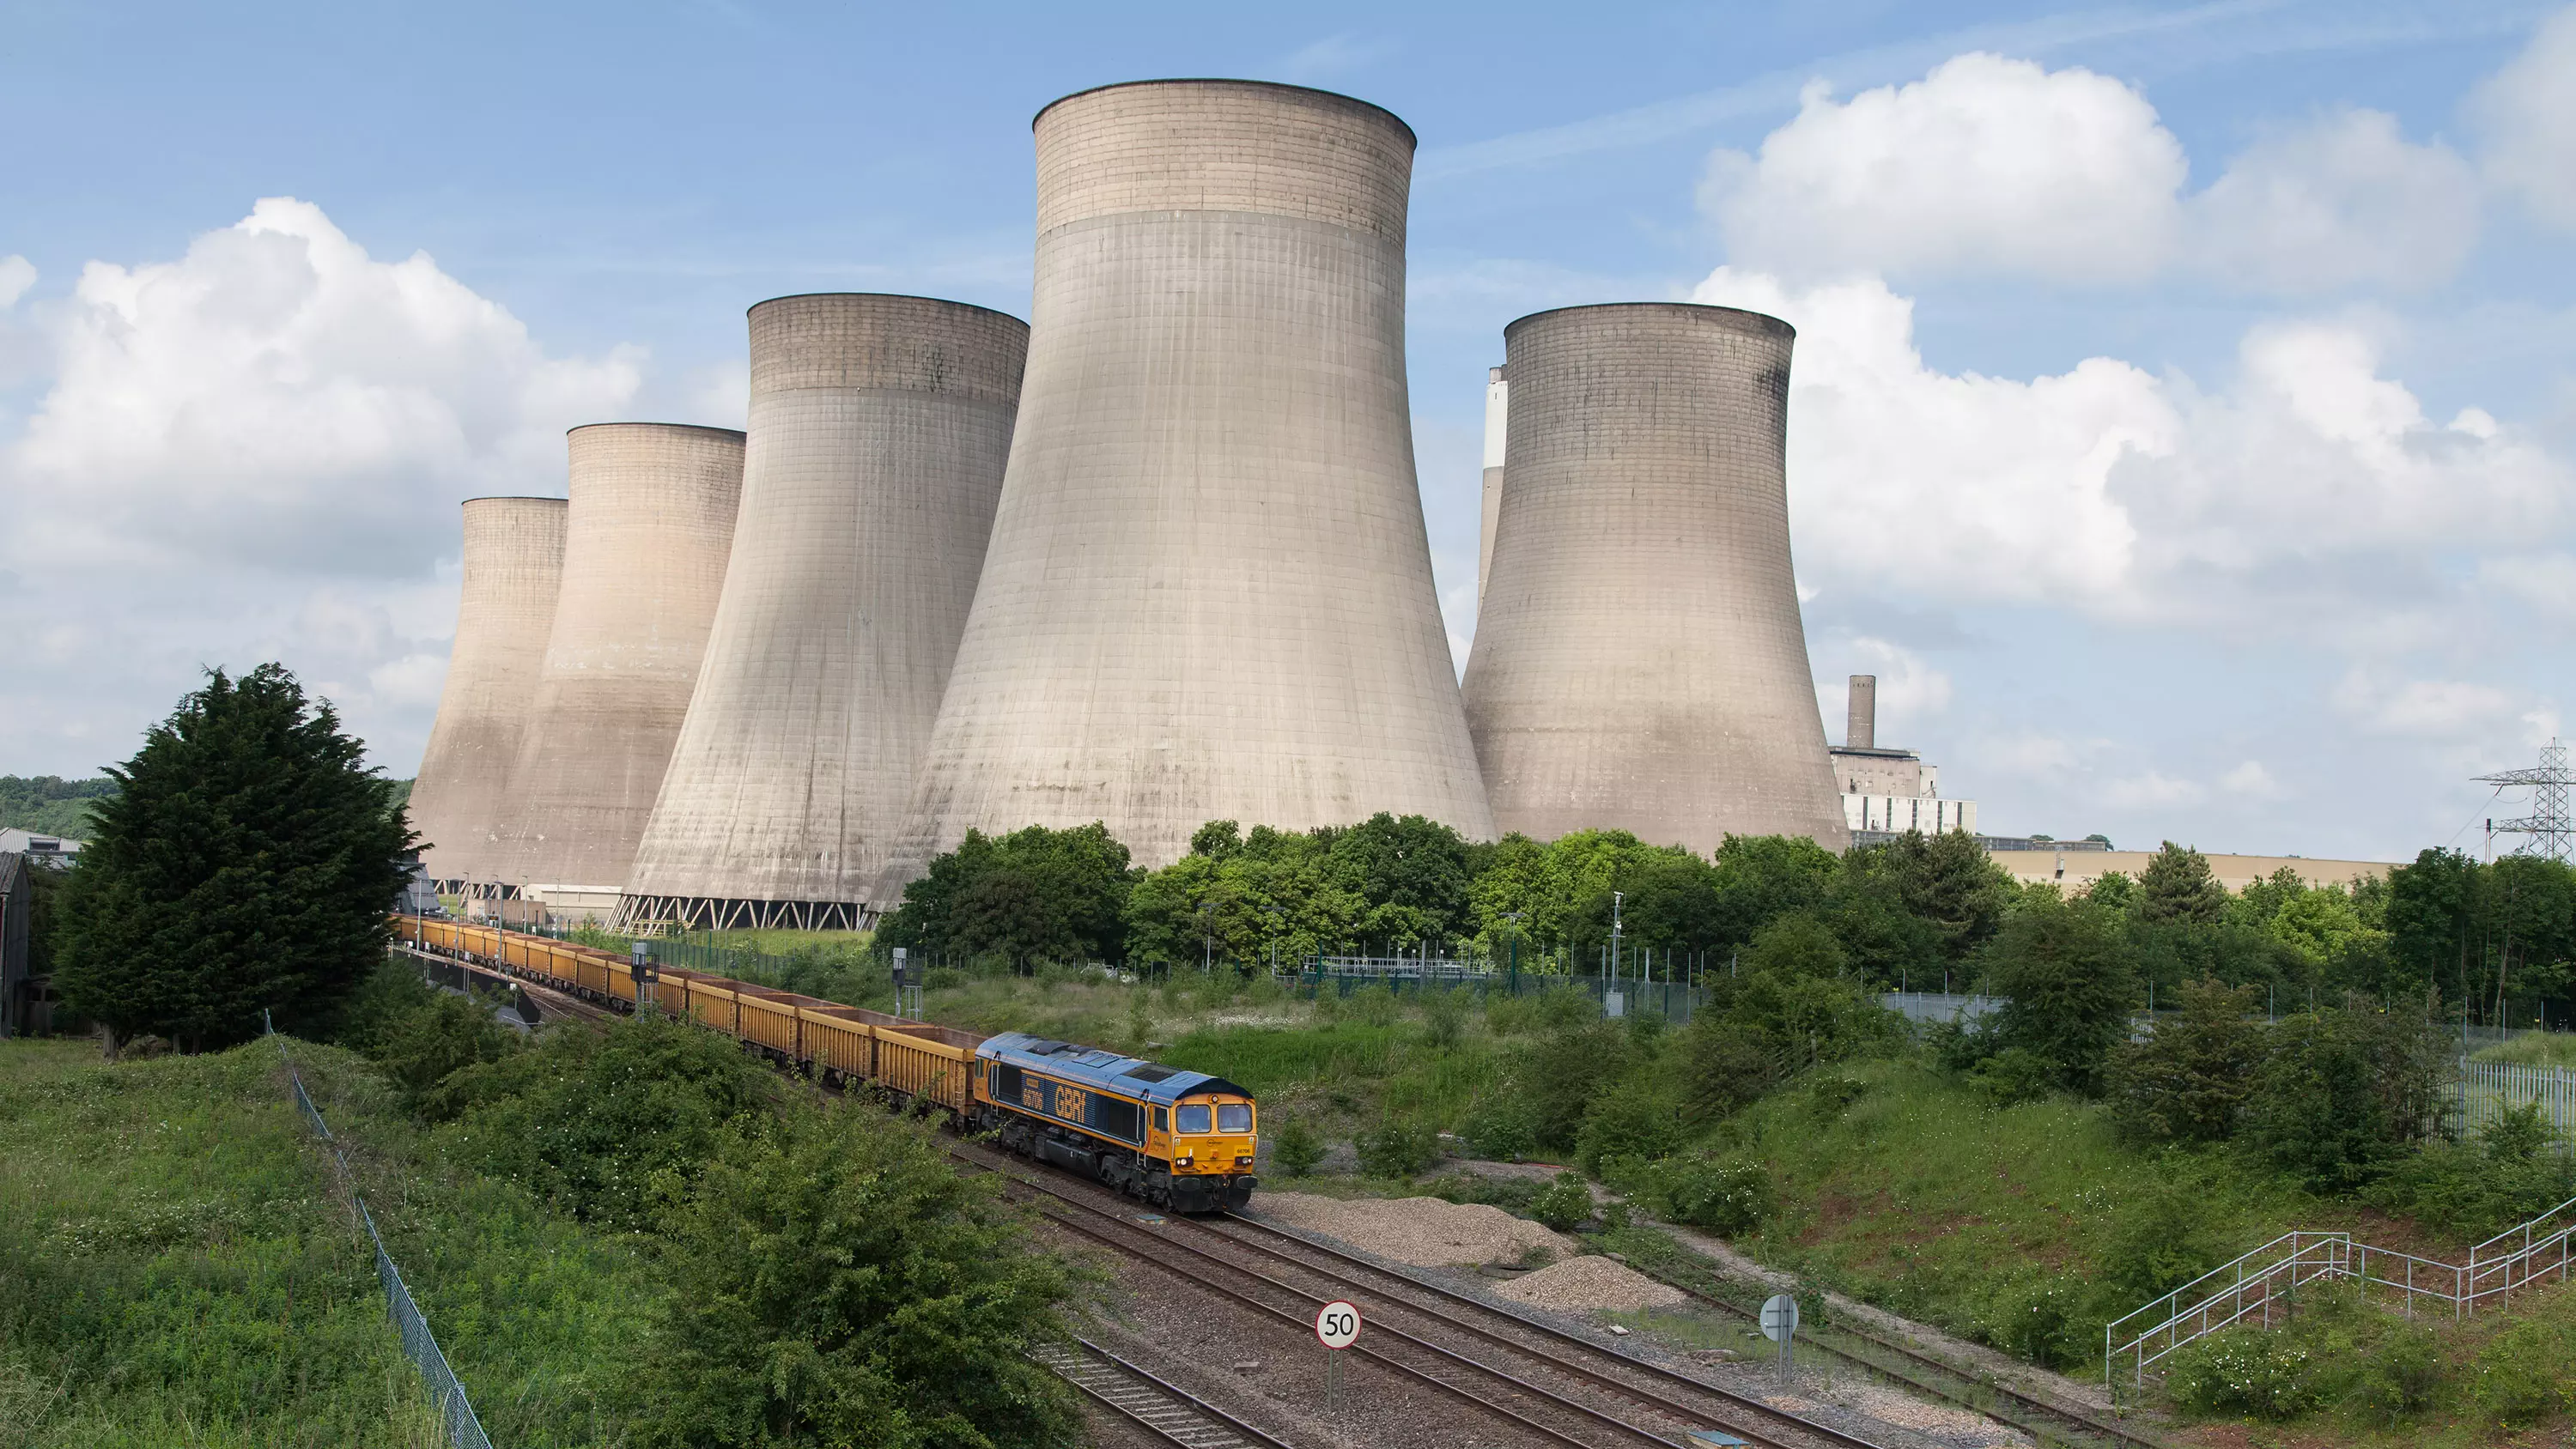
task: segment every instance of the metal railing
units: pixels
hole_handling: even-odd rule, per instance
[[[2456,1320],[2508,1305],[2513,1291],[2546,1279],[2566,1281],[2576,1256],[2576,1198],[2472,1248],[2467,1264],[2446,1263],[2354,1241],[2346,1231],[2294,1231],[2277,1238],[2105,1326],[2105,1386],[2114,1388],[2124,1366],[2134,1385],[2142,1385],[2151,1366],[2198,1339],[2250,1320],[2268,1328],[2289,1317],[2303,1284],[2349,1282],[2365,1296],[2413,1317],[2419,1312],[2446,1312]]]
[[[2576,1070],[2558,1067],[2463,1060],[2457,1064],[2454,1103],[2462,1135],[2495,1123],[2508,1108],[2536,1102],[2543,1121],[2550,1124],[2562,1151],[2576,1132]]]
[[[493,1449],[462,1384],[455,1375],[384,1244],[363,1197],[350,1186],[349,1194],[374,1250],[376,1269],[405,1354],[415,1365],[438,1408],[446,1440],[455,1449]],[[345,1154],[310,1096],[281,1038],[279,1048],[299,1111],[329,1151],[337,1173],[347,1187],[349,1171]]]

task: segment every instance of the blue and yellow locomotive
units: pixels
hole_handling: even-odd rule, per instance
[[[976,1047],[977,1069],[972,1088],[971,1126],[995,1134],[1010,1149],[1086,1175],[1155,1205],[1187,1213],[1246,1207],[1256,1186],[1257,1111],[1250,1093],[1228,1081],[1107,1051],[1015,1032],[988,1038]]]

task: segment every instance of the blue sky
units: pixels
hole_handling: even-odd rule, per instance
[[[745,306],[789,291],[894,289],[1027,311],[1033,112],[1063,92],[1152,75],[1237,75],[1323,85],[1387,105],[1418,131],[1410,309],[1417,452],[1444,602],[1461,663],[1472,638],[1481,385],[1511,318],[1565,303],[1687,297],[1776,310],[1800,327],[1790,481],[1813,661],[1831,699],[1850,670],[1882,674],[1882,739],[1923,748],[1991,829],[2375,858],[2476,838],[2490,795],[2466,776],[2525,763],[2560,723],[2576,593],[2576,19],[2560,6],[2339,4],[1581,7],[797,7],[747,4],[202,8],[1,4],[0,333],[0,582],[22,627],[0,635],[0,771],[82,773],[122,756],[204,665],[282,657],[329,691],[396,774],[417,763],[453,626],[457,500],[483,492],[560,491],[562,427],[607,416],[739,422]]]

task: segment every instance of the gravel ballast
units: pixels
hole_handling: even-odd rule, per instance
[[[1494,1288],[1494,1295],[1541,1308],[1566,1312],[1608,1311],[1632,1312],[1679,1305],[1687,1301],[1683,1292],[1601,1255],[1574,1257]]]
[[[1256,1200],[1260,1215],[1285,1226],[1333,1238],[1394,1261],[1425,1267],[1517,1262],[1539,1248],[1561,1257],[1578,1251],[1574,1241],[1487,1204],[1455,1204],[1431,1197],[1343,1200],[1311,1194],[1268,1192]]]

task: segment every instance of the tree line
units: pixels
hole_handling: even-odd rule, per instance
[[[2307,884],[2290,867],[2231,894],[2197,851],[2167,841],[2135,879],[2113,872],[2074,894],[2016,883],[1969,835],[1914,833],[1836,854],[1805,838],[1730,836],[1711,857],[1615,831],[1580,831],[1544,844],[1516,834],[1482,844],[1424,817],[1381,814],[1357,824],[1291,832],[1219,819],[1201,826],[1181,859],[1149,872],[1102,825],[970,835],[908,889],[877,942],[1025,967],[1041,961],[1091,961],[1153,967],[1284,964],[1319,955],[1426,953],[1516,963],[1522,970],[1586,974],[1602,969],[1615,927],[1620,948],[1709,975],[1741,975],[1744,954],[1766,929],[1792,917],[1831,941],[1842,975],[1871,990],[1971,989],[2009,996],[2031,951],[2082,951],[2123,1006],[2174,1005],[2190,981],[2251,988],[2272,1014],[2357,994],[2378,1002],[2437,1000],[2448,1014],[2506,1021],[2534,1000],[2576,996],[2576,871],[2545,858],[2511,857],[2488,864],[2445,849],[2348,886]]]

